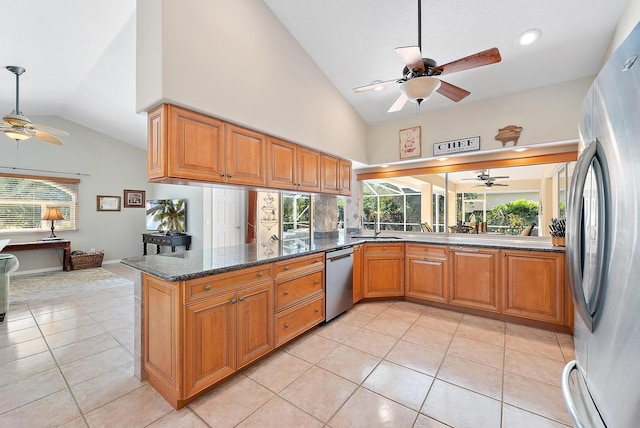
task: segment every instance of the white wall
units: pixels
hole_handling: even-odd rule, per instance
[[[640,21],[640,1],[636,0],[628,0],[627,7],[623,10],[622,14],[612,38],[611,42],[603,60],[603,65],[613,52]]]
[[[429,112],[416,117],[387,122],[371,126],[369,132],[369,151],[368,158],[371,164],[382,164],[399,160],[398,139],[398,130],[414,126],[421,126],[422,158],[433,157],[433,143],[469,137],[480,136],[481,150],[487,150],[501,148],[503,143],[494,139],[499,129],[508,125],[516,125],[524,127],[517,146],[578,139],[577,125],[579,120],[579,109],[593,78],[584,78],[577,80],[477,102],[456,106],[448,109]],[[508,146],[514,145],[509,141]]]
[[[71,177],[80,178],[79,195],[78,231],[61,231],[56,235],[71,240],[72,250],[101,249],[105,251],[105,262],[142,254],[142,241],[141,234],[145,229],[145,210],[141,208],[123,208],[118,212],[96,212],[96,195],[123,196],[123,189],[145,190],[149,198],[151,186],[146,179],[146,151],[137,148],[69,121],[53,116],[31,117],[32,122],[68,131],[70,135],[62,138],[65,144],[61,147],[33,140],[22,142],[17,150],[15,141],[0,135],[0,165],[18,168],[14,171],[3,167],[2,172],[36,175]],[[20,262],[20,271],[47,269],[57,269],[61,267],[60,259],[55,250],[15,252]],[[34,241],[48,236],[48,232],[26,233],[1,233],[0,238],[9,238],[14,242]],[[89,174],[85,176],[62,174],[56,172]],[[38,172],[31,169],[49,170],[55,172]]]
[[[162,102],[170,102],[266,133],[350,159],[366,163],[366,148],[367,126],[357,113],[346,101],[262,1],[190,0],[137,0],[137,111],[145,111]]]

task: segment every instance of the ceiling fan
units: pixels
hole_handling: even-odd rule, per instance
[[[56,136],[64,136],[69,135],[67,132],[46,126],[33,124],[27,117],[23,116],[19,108],[19,76],[23,74],[26,70],[24,68],[16,66],[7,66],[5,68],[16,75],[16,105],[15,110],[3,117],[3,122],[0,126],[0,130],[8,137],[17,141],[33,138],[44,142],[63,146],[63,142]]]
[[[387,112],[394,112],[402,109],[407,101],[415,102],[419,105],[435,91],[455,102],[460,101],[469,95],[469,91],[444,81],[435,76],[449,74],[491,64],[502,61],[498,48],[493,48],[438,66],[436,60],[422,57],[421,30],[421,0],[418,0],[418,46],[398,47],[396,51],[406,65],[402,72],[402,77],[398,79],[377,82],[367,85],[354,88],[352,92],[357,93],[372,90],[377,90],[394,83],[400,83],[400,95]]]
[[[506,187],[509,185],[494,182],[499,179],[508,179],[509,176],[490,176],[490,170],[480,170],[478,175],[474,178],[465,178],[462,180],[477,180],[483,183],[479,184],[475,187],[485,186],[486,188],[490,188],[494,186],[501,186]]]

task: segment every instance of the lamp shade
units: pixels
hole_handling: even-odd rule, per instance
[[[64,218],[62,214],[58,208],[46,208],[44,215],[42,216],[42,220],[64,220]]]
[[[410,101],[420,103],[428,98],[440,87],[441,83],[439,79],[431,76],[424,76],[411,79],[403,83],[400,88],[401,92],[405,94]]]

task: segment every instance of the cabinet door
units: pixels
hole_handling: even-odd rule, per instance
[[[352,162],[344,159],[340,159],[340,181],[339,190],[341,195],[351,196],[352,192],[351,190],[352,170]]]
[[[314,150],[301,146],[297,146],[297,187],[299,191],[320,192],[320,153]]]
[[[503,313],[517,316],[560,324],[564,324],[564,255],[560,253],[503,250],[502,255],[503,298]]]
[[[265,354],[273,349],[273,282],[246,289],[238,292],[238,300],[237,341],[238,345],[237,362],[237,367],[240,368]]]
[[[292,143],[269,137],[268,142],[267,184],[268,187],[272,187],[286,189],[296,189],[296,145]]]
[[[169,128],[168,177],[191,179],[205,181],[225,181],[222,176],[224,165],[224,129],[223,122],[204,115],[173,106],[169,106]]]
[[[362,300],[363,296],[363,283],[362,279],[363,275],[363,253],[361,244],[354,246],[353,271],[353,302],[354,304]]]
[[[379,256],[370,256],[364,255],[364,297],[368,298],[373,297],[391,297],[404,295],[404,257],[393,257],[387,258]]]
[[[264,135],[250,130],[229,124],[225,124],[226,150],[226,181],[230,183],[261,186],[264,187],[266,183],[266,139]]]
[[[450,302],[457,305],[495,312],[500,312],[499,298],[500,294],[499,256],[499,250],[488,249],[451,247],[449,257],[450,265]]]
[[[185,306],[185,398],[190,396],[200,391],[235,372],[236,368],[236,293],[228,293],[196,304]]]
[[[340,183],[340,162],[339,158],[329,155],[323,154],[321,164],[321,192],[326,193],[331,193],[335,194],[339,193]]]
[[[406,277],[405,290],[406,296],[422,299],[443,302],[448,302],[447,289],[447,265],[446,260],[431,258],[425,255],[406,255]]]

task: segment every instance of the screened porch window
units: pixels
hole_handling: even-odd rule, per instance
[[[376,222],[379,222],[380,230],[410,231],[421,232],[421,195],[420,190],[394,184],[389,182],[373,180],[363,181],[363,229],[374,229]]]
[[[77,230],[78,195],[79,179],[72,179],[49,177],[26,176],[6,174],[0,174],[0,232],[38,231],[49,230],[51,221],[40,220],[46,208],[58,207],[65,219],[56,221],[55,226],[56,230]]]

